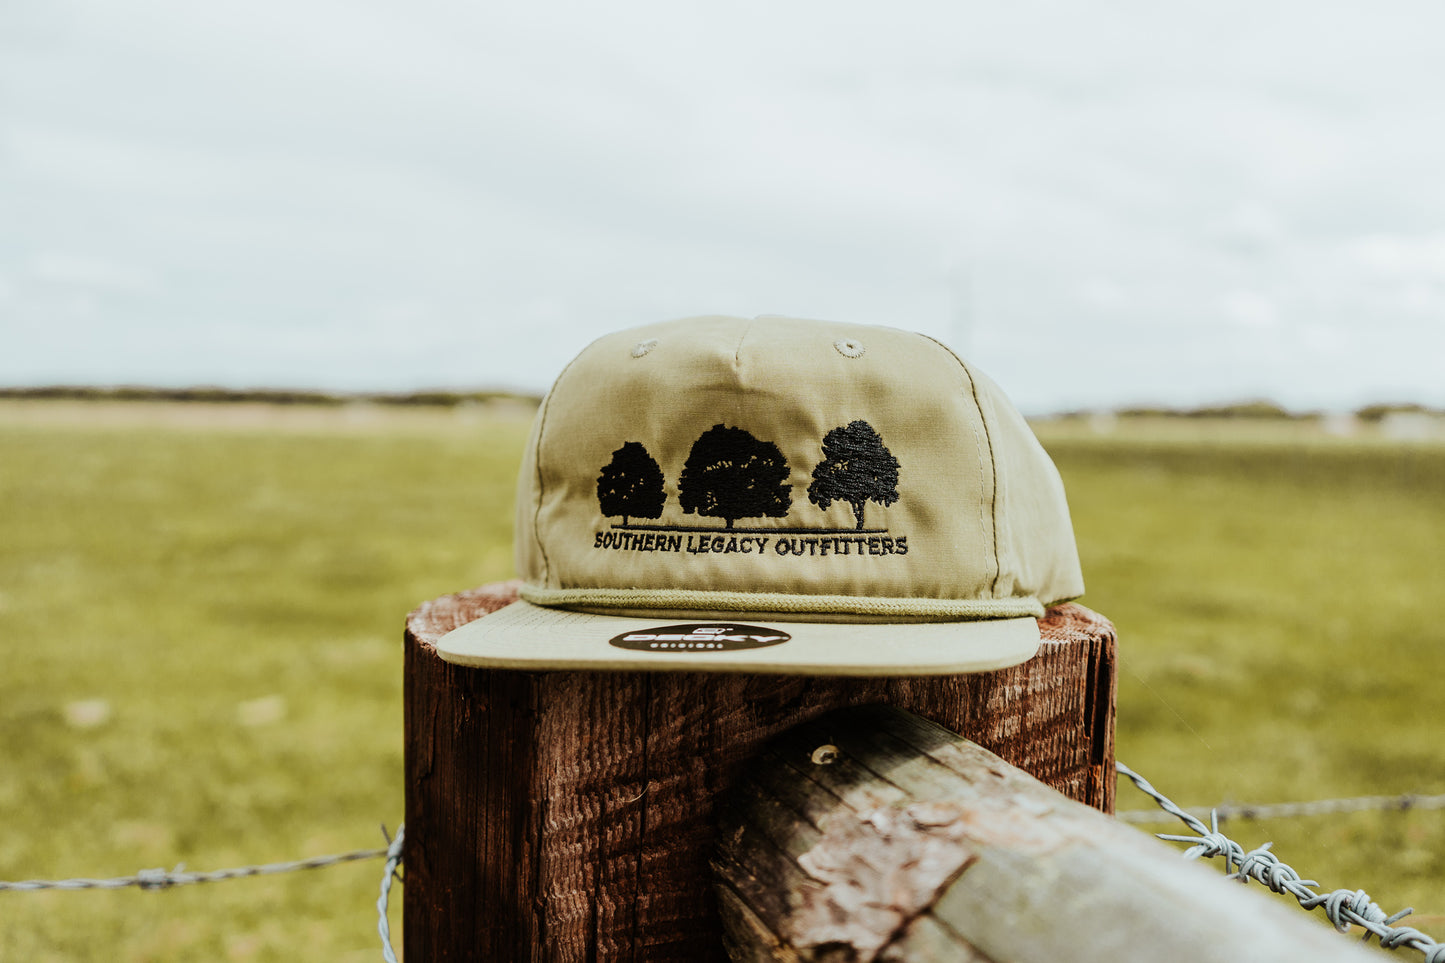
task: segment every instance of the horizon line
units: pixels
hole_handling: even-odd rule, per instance
[[[869,534],[886,534],[890,529],[849,529],[827,528],[781,528],[769,529],[711,528],[657,525],[643,525],[625,524],[610,526],[612,530],[639,531],[657,531],[690,533],[695,532],[725,534],[842,534],[864,535]]]

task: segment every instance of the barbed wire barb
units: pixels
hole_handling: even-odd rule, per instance
[[[1412,912],[1410,908],[1389,916],[1362,890],[1339,889],[1323,894],[1315,892],[1316,881],[1303,879],[1292,867],[1281,861],[1267,844],[1246,853],[1241,845],[1218,831],[1218,815],[1213,813],[1207,827],[1198,817],[1179,807],[1126,765],[1116,762],[1116,770],[1131,780],[1138,789],[1153,799],[1160,808],[1184,822],[1195,835],[1157,834],[1159,838],[1190,845],[1183,855],[1187,859],[1224,856],[1227,876],[1245,882],[1253,878],[1274,892],[1292,896],[1306,910],[1321,908],[1338,931],[1345,932],[1357,925],[1365,930],[1363,940],[1376,936],[1382,947],[1388,949],[1412,948],[1422,952],[1425,963],[1445,963],[1445,945],[1413,927],[1396,927],[1392,924]]]
[[[379,915],[378,930],[382,942],[383,958],[386,963],[398,963],[391,944],[388,911],[390,891],[393,880],[400,882],[403,880],[397,871],[402,861],[405,823],[399,825],[394,839],[388,837],[384,823],[382,827],[383,836],[388,839],[387,860],[383,875],[377,907]]]

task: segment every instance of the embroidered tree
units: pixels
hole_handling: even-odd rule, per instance
[[[685,513],[723,518],[730,530],[738,517],[785,517],[791,505],[791,485],[787,483],[790,468],[776,444],[758,439],[745,430],[718,424],[704,432],[692,446],[679,481],[679,501]]]
[[[866,421],[856,420],[847,425],[830,430],[823,440],[822,449],[825,459],[814,468],[808,492],[809,500],[825,510],[836,500],[850,505],[856,517],[856,530],[863,530],[866,503],[871,500],[885,506],[893,504],[900,497],[896,489],[900,464],[884,445],[880,436]]]
[[[597,493],[602,512],[606,516],[622,515],[624,527],[631,517],[654,519],[660,518],[666,499],[663,474],[658,464],[639,442],[627,442],[614,452],[611,462],[603,468],[597,482]]]

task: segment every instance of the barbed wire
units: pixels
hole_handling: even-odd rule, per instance
[[[1396,796],[1370,796],[1272,804],[1222,803],[1214,807],[1189,807],[1182,810],[1202,820],[1214,814],[1221,823],[1230,820],[1258,820],[1344,814],[1369,811],[1445,810],[1445,794],[1434,795],[1403,794]],[[1133,810],[1117,813],[1116,820],[1131,824],[1145,824],[1169,821],[1172,815],[1155,810]]]
[[[323,868],[350,862],[379,858],[390,855],[387,847],[310,858],[296,861],[249,866],[205,872],[186,872],[182,863],[174,870],[146,869],[129,876],[102,879],[84,878],[53,880],[0,881],[0,891],[19,891],[109,889],[136,887],[146,890],[159,890],[177,886],[189,885]]]
[[[1244,881],[1253,879],[1275,892],[1292,896],[1307,910],[1322,907],[1331,924],[1344,933],[1354,924],[1364,928],[1366,940],[1375,935],[1384,949],[1412,948],[1424,953],[1424,963],[1445,963],[1445,945],[1414,928],[1391,925],[1414,911],[1409,908],[1389,916],[1361,890],[1338,889],[1326,894],[1315,893],[1316,881],[1306,880],[1269,850],[1271,843],[1249,851],[1217,830],[1222,819],[1261,819],[1378,810],[1445,809],[1445,796],[1361,797],[1266,805],[1224,805],[1210,810],[1181,808],[1123,763],[1116,763],[1116,770],[1157,803],[1164,815],[1181,819],[1196,836],[1157,834],[1161,839],[1191,844],[1184,857],[1190,859],[1224,856],[1227,877]],[[393,838],[381,827],[387,846],[285,862],[255,865],[205,872],[187,872],[181,864],[175,870],[147,869],[130,876],[99,879],[0,881],[0,892],[136,888],[150,890],[331,867],[350,862],[386,857],[377,905],[379,934],[385,963],[399,963],[392,947],[388,910],[392,883],[403,879],[398,871],[403,861],[404,823]],[[1163,816],[1153,809],[1117,813],[1119,821],[1134,824],[1159,821]],[[1207,827],[1201,819],[1206,815],[1212,820]]]
[[[1316,893],[1317,881],[1306,880],[1269,850],[1271,843],[1246,852],[1241,845],[1218,832],[1218,819],[1213,817],[1208,827],[1197,817],[1179,807],[1126,765],[1116,762],[1116,770],[1131,780],[1138,789],[1148,795],[1166,812],[1182,820],[1196,835],[1192,836],[1157,834],[1160,839],[1191,844],[1184,854],[1185,859],[1224,857],[1226,876],[1244,882],[1252,878],[1274,892],[1293,896],[1306,911],[1322,907],[1327,918],[1341,932],[1348,932],[1353,924],[1365,929],[1364,941],[1375,935],[1384,949],[1412,948],[1422,952],[1425,963],[1445,963],[1445,945],[1411,927],[1396,927],[1391,925],[1414,911],[1411,907],[1389,916],[1362,890],[1338,889],[1326,894]]]
[[[391,944],[388,911],[389,896],[393,880],[402,880],[396,869],[401,865],[404,837],[404,824],[399,824],[395,839],[390,839],[386,852],[387,860],[383,874],[377,907],[379,915],[378,930],[382,942],[383,958],[386,963],[398,963]],[[384,837],[386,833],[384,824],[382,830]]]
[[[183,864],[173,870],[147,869],[130,876],[101,879],[80,878],[50,880],[0,881],[0,891],[31,892],[50,890],[79,890],[135,888],[146,890],[164,890],[172,887],[325,868],[346,863],[387,857],[377,907],[379,915],[378,930],[382,943],[383,959],[388,963],[399,963],[391,945],[388,909],[392,882],[403,879],[397,871],[402,862],[404,839],[404,824],[398,826],[396,836],[390,837],[383,823],[381,830],[388,843],[386,848],[360,850],[287,862],[263,864],[205,872],[185,872]]]

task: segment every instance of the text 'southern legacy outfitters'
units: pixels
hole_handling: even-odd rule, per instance
[[[665,552],[689,554],[762,554],[770,550],[778,556],[826,557],[830,555],[879,556],[908,554],[907,536],[864,536],[844,534],[800,537],[792,536],[721,535],[618,531],[600,531],[595,533],[594,548],[638,552]]]

